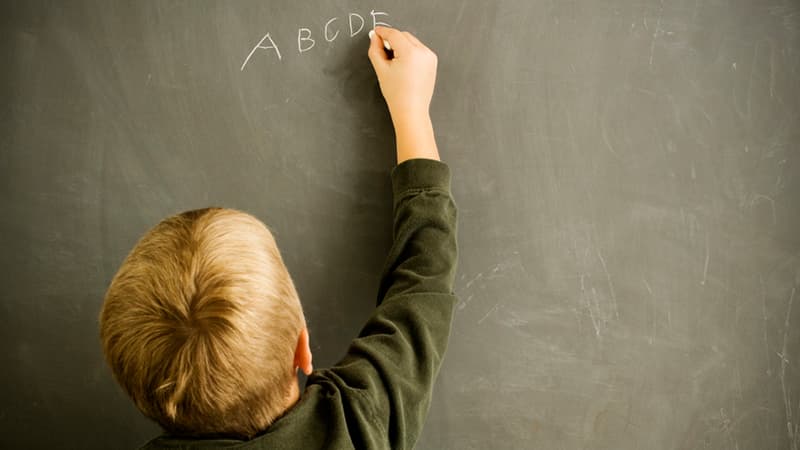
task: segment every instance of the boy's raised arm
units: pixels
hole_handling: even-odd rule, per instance
[[[450,194],[450,169],[440,161],[429,112],[429,108],[436,80],[437,56],[410,33],[391,28],[377,27],[371,38],[369,56],[375,70],[395,128],[398,165],[392,172],[394,222],[393,227],[393,244],[385,265],[378,294],[378,303],[391,296],[420,292],[452,294],[456,259],[455,229],[456,210]],[[393,49],[393,59],[385,52],[382,40],[390,42]]]
[[[369,54],[391,113],[397,137],[397,165],[391,172],[394,201],[393,243],[383,270],[378,296],[378,307],[349,348],[344,358],[330,370],[311,375],[308,382],[333,383],[344,399],[344,412],[351,423],[350,436],[356,448],[412,448],[420,434],[429,409],[432,391],[447,345],[455,298],[453,288],[457,256],[456,231],[456,207],[450,192],[450,170],[439,158],[428,110],[435,80],[436,56],[414,37],[396,30],[379,27],[372,39]],[[388,59],[382,48],[381,38],[390,40],[395,59]]]

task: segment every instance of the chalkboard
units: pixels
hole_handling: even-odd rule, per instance
[[[458,303],[448,351],[419,449],[797,449],[800,444],[800,19],[800,3],[792,0],[414,1],[98,1],[5,1],[0,8],[0,200],[0,279],[2,287],[0,447],[7,448],[133,448],[159,433],[115,385],[101,355],[96,321],[102,297],[116,269],[141,234],[167,215],[209,205],[242,208],[271,226],[304,302],[317,367],[335,363],[374,307],[380,266],[390,244],[391,198],[389,171],[395,162],[391,122],[367,56],[367,32],[376,21],[412,31],[439,54],[438,81],[431,112],[442,157],[450,164],[459,215]]]

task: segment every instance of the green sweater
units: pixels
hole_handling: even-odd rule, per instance
[[[142,448],[323,449],[401,449],[413,447],[422,429],[430,404],[433,385],[446,350],[455,299],[453,287],[457,258],[456,229],[456,206],[450,192],[450,171],[446,164],[428,159],[412,159],[399,164],[391,172],[394,201],[393,243],[383,269],[378,294],[378,306],[348,350],[344,358],[333,367],[312,372],[299,401],[262,433],[248,441],[225,439],[193,440],[162,436],[151,441]]]

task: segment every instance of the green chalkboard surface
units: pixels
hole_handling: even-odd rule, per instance
[[[442,158],[450,164],[460,217],[457,305],[451,340],[419,449],[799,449],[800,438],[800,3],[793,0],[687,0],[327,1],[30,1],[0,1],[0,287],[0,387],[0,448],[132,448],[159,434],[156,426],[141,416],[112,379],[98,344],[97,314],[110,279],[138,237],[162,218],[181,211],[213,205],[247,210],[271,226],[303,300],[317,367],[336,362],[373,308],[381,264],[391,240],[390,170],[395,159],[391,122],[367,56],[367,32],[377,21],[414,32],[439,55],[438,83],[431,110]]]

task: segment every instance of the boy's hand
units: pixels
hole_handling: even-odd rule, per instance
[[[403,32],[392,28],[377,26],[371,41],[368,55],[378,78],[381,90],[390,112],[397,137],[398,164],[409,158],[420,158],[439,159],[429,114],[429,108],[436,80],[437,56],[409,32]],[[390,60],[384,49],[382,39],[388,41],[393,49],[394,57]]]
[[[372,39],[368,54],[378,78],[381,89],[393,118],[401,121],[409,116],[428,115],[436,78],[437,55],[410,33],[391,28],[378,26]],[[387,40],[392,46],[394,58],[389,60],[381,39]]]

